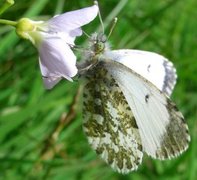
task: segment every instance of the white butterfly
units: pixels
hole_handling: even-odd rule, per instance
[[[137,169],[139,164],[142,162],[143,152],[154,158],[161,159],[170,159],[177,156],[187,149],[190,139],[188,132],[188,127],[185,122],[183,116],[174,103],[169,99],[176,81],[176,71],[171,62],[159,55],[154,53],[136,50],[118,50],[110,51],[107,47],[104,36],[94,34],[91,39],[91,53],[88,54],[87,59],[83,66],[85,68],[79,72],[86,79],[84,87],[84,99],[83,114],[84,118],[83,127],[89,142],[92,147],[101,157],[107,163],[116,171],[124,174]]]

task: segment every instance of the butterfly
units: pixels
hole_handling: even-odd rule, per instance
[[[176,71],[172,63],[162,56],[155,53],[138,50],[131,50],[127,49],[117,50],[110,50],[106,41],[106,37],[102,34],[93,34],[90,40],[90,52],[86,56],[86,60],[81,67],[79,74],[85,79],[84,83],[83,100],[83,128],[89,143],[99,156],[116,171],[120,173],[125,174],[137,169],[142,162],[143,154],[145,153],[155,159],[165,160],[170,159],[179,155],[187,149],[190,139],[187,125],[182,114],[174,103],[169,98],[175,85],[177,76]]]

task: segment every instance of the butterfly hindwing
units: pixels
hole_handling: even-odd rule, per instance
[[[84,88],[84,98],[83,115],[84,117],[83,128],[87,136],[89,142],[92,147],[101,157],[107,163],[115,170],[122,173],[127,173],[133,170],[137,169],[138,165],[141,163],[143,154],[141,140],[138,127],[132,112],[119,86],[114,79],[102,65],[102,62],[100,67],[98,64],[92,71],[88,73],[88,79],[87,83]]]
[[[169,159],[178,155],[187,149],[190,138],[188,132],[188,128],[184,121],[182,114],[178,110],[176,106],[166,95],[150,82],[129,68],[115,61],[109,60],[103,62],[104,66],[116,81],[118,85],[122,91],[128,104],[132,111],[139,129],[140,135],[142,141],[143,149],[146,153],[154,158],[163,159]]]
[[[166,131],[163,135],[161,142],[161,146],[157,149],[156,153],[156,157],[157,157],[160,159],[164,159],[178,156],[188,148],[188,146],[190,139],[188,128],[187,124],[186,124],[183,116],[174,103],[169,99],[167,99],[166,107],[167,107],[169,115],[170,120],[168,125],[166,127]]]

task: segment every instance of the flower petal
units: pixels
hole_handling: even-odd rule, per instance
[[[82,32],[81,28],[77,28],[79,29],[75,29],[71,31],[70,31],[69,35],[74,38],[74,37],[79,36],[83,35],[82,34]]]
[[[44,84],[45,89],[51,89],[63,78],[59,77],[42,77]]]
[[[45,39],[44,39],[39,48],[38,47],[40,58],[40,67],[44,82],[45,86],[47,89],[51,88],[60,81],[61,78],[65,78],[71,81],[72,81],[71,77],[75,76],[77,73],[76,62],[76,58],[72,51],[66,42],[60,38],[47,38]]]
[[[53,31],[60,32],[67,32],[71,31],[75,29],[77,29],[82,26],[89,23],[90,22],[97,16],[98,12],[98,7],[97,5],[93,5],[93,6],[77,10],[65,13],[54,17],[47,22],[49,26],[49,28],[53,30]]]

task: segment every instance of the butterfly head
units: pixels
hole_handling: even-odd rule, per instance
[[[92,34],[92,35],[90,39],[90,47],[92,54],[92,56],[102,55],[106,49],[107,45],[106,47],[106,43],[107,39],[106,36],[102,33],[99,34],[96,33]]]
[[[84,53],[84,61],[80,62],[82,63],[77,63],[78,70],[78,74],[81,76],[88,73],[95,67],[96,67],[99,62],[102,61],[103,57],[105,51],[109,49],[108,46],[107,40],[106,36],[102,33],[95,33],[91,35],[89,40],[89,44],[88,51],[87,49]]]

